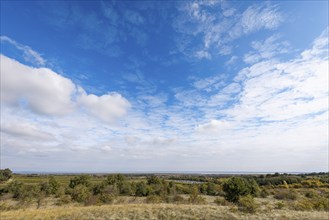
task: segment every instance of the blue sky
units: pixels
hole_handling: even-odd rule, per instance
[[[245,171],[294,172],[328,171],[328,1],[322,1],[96,1],[1,1],[1,168],[8,167],[16,171],[28,170],[65,172],[182,171]]]

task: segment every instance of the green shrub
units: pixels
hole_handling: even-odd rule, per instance
[[[229,201],[234,203],[238,202],[240,197],[243,196],[251,195],[255,196],[259,192],[259,188],[257,184],[254,180],[249,181],[243,178],[239,177],[233,177],[226,181],[223,185],[223,190],[225,193],[225,198]]]
[[[240,197],[239,201],[238,202],[239,210],[247,213],[255,213],[257,210],[258,206],[254,200],[252,196],[249,195],[247,196]]]
[[[192,204],[203,204],[205,203],[205,199],[201,196],[199,195],[199,191],[197,186],[195,184],[192,189],[192,191],[188,199],[188,202]]]
[[[13,181],[9,184],[8,185],[6,190],[8,191],[8,192],[13,194],[13,198],[14,198],[21,201],[28,201],[39,196],[40,192],[40,190],[39,186],[35,185],[27,185],[17,181]]]
[[[308,191],[305,193],[305,197],[310,198],[315,198],[319,195],[315,194],[317,193],[315,192],[312,190],[313,191]]]
[[[269,193],[265,188],[261,190],[259,194],[261,198],[267,198],[269,195]]]
[[[115,196],[108,194],[101,194],[99,198],[99,200],[103,203],[108,204],[112,204],[114,202],[115,198]]]
[[[6,168],[7,169],[0,169],[0,182],[3,182],[9,180],[12,176],[12,171],[10,169]]]
[[[312,199],[313,207],[313,209],[320,211],[329,211],[329,199],[320,197],[319,197]]]
[[[138,196],[147,196],[148,194],[148,189],[146,184],[144,183],[146,182],[138,182],[136,185],[136,190],[135,195]]]
[[[85,202],[91,195],[91,194],[88,188],[84,185],[78,185],[74,187],[71,193],[72,199],[78,202]]]
[[[77,176],[71,179],[69,185],[70,188],[74,188],[79,185],[84,185],[82,186],[90,187],[91,185],[90,178],[92,178],[88,175],[79,175],[81,176]]]
[[[41,191],[45,192],[46,195],[53,195],[57,194],[58,190],[59,190],[61,185],[60,184],[52,175],[47,182],[44,182],[40,184],[40,187]]]

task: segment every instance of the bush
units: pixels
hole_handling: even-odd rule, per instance
[[[0,169],[0,182],[3,182],[9,180],[12,176],[12,171],[10,169],[6,168],[7,169]]]
[[[309,191],[305,193],[305,197],[310,198],[316,198],[317,196],[317,194],[313,191]]]
[[[205,203],[205,199],[201,196],[199,195],[199,191],[197,187],[198,186],[193,186],[192,191],[188,199],[188,202],[194,204],[203,204]]]
[[[275,199],[282,200],[296,200],[297,198],[297,193],[295,191],[289,190],[280,190],[279,192],[278,190],[274,196]]]
[[[82,185],[78,185],[75,187],[74,188],[71,193],[72,199],[78,202],[85,202],[91,195],[90,191],[89,190],[86,186]]]
[[[38,197],[40,193],[40,190],[38,186],[32,185],[26,185],[20,182],[16,181],[12,181],[9,185],[8,183],[7,189],[6,189],[8,192],[13,194],[13,198],[14,198],[21,201],[27,201]]]
[[[52,175],[47,182],[44,182],[40,184],[40,187],[41,191],[42,191],[46,193],[46,195],[53,195],[57,194],[58,190],[59,190],[61,185],[60,184]]]
[[[225,193],[225,198],[229,201],[234,203],[238,202],[240,197],[243,196],[251,195],[255,196],[258,192],[259,188],[257,184],[254,180],[250,181],[247,181],[246,179],[239,177],[233,177],[226,181],[223,185],[223,190]]]
[[[261,190],[260,193],[260,197],[263,198],[267,198],[269,195],[269,193],[265,188]]]
[[[323,198],[319,198],[319,197],[317,198],[312,200],[313,202],[313,207],[315,210],[322,211],[327,211],[328,213],[329,209],[329,199]]]
[[[135,195],[138,196],[147,196],[148,194],[148,189],[145,183],[146,182],[138,182],[136,185],[136,190]]]
[[[255,202],[252,196],[248,195],[249,196],[244,196],[240,198],[238,202],[239,210],[240,210],[247,213],[255,213],[257,210],[258,206]]]
[[[115,198],[115,196],[108,194],[101,194],[99,198],[100,201],[106,204],[110,204],[113,203],[113,202]]]
[[[91,186],[90,177],[89,175],[79,175],[81,176],[77,176],[71,179],[69,185],[70,188],[74,188],[79,185],[82,185],[87,187]]]
[[[295,203],[294,202],[293,207],[295,210],[302,211],[311,211],[313,209],[313,205],[311,201],[307,199],[303,199],[299,200]]]

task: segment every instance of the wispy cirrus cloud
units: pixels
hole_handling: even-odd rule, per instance
[[[250,64],[258,62],[262,60],[270,59],[271,58],[278,55],[287,53],[291,50],[290,45],[287,41],[280,41],[279,42],[280,38],[278,35],[274,35],[270,37],[263,41],[253,41],[251,44],[251,48],[252,46],[253,50],[244,55],[243,59],[246,63]]]
[[[232,53],[233,47],[229,43],[240,37],[263,29],[272,30],[278,27],[283,21],[284,15],[279,11],[278,7],[269,3],[264,3],[250,6],[240,13],[237,13],[237,9],[229,6],[228,3],[219,2],[215,2],[212,4],[206,4],[203,2],[185,2],[180,8],[181,15],[174,21],[173,26],[177,32],[181,33],[181,36],[179,37],[177,49],[184,54],[193,57],[200,59],[204,58],[209,59],[214,55],[228,55]],[[198,43],[193,39],[199,39],[203,44]],[[212,12],[216,10],[216,14]]]
[[[18,49],[19,50],[23,52],[23,57],[25,60],[26,61],[34,65],[41,66],[45,66],[46,62],[46,61],[40,54],[29,47],[30,46],[23,45],[10,38],[6,36],[0,36],[1,43],[8,43],[12,45]]]

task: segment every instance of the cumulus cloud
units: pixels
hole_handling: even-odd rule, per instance
[[[76,85],[69,79],[62,76],[47,68],[33,68],[16,61],[1,54],[1,102],[4,104],[14,106],[18,106],[22,108],[27,108],[37,114],[41,114],[51,116],[60,116],[67,115],[77,109],[78,105],[81,106],[94,116],[99,118],[104,121],[110,123],[124,115],[130,106],[130,103],[118,93],[110,93],[105,95],[99,96],[92,94],[87,95],[83,88]]]
[[[84,93],[79,97],[78,101],[80,105],[93,115],[108,123],[112,123],[117,119],[125,115],[127,111],[127,109],[131,107],[130,102],[120,95],[120,94],[113,92],[114,93],[105,94],[107,95],[98,96],[91,94],[88,95]]]
[[[73,111],[75,105],[71,97],[76,90],[76,86],[72,82],[72,81],[58,74],[47,68],[33,68],[20,63],[1,54],[1,101],[7,104],[16,105],[25,105],[33,111],[40,114],[51,115],[65,115]]]

